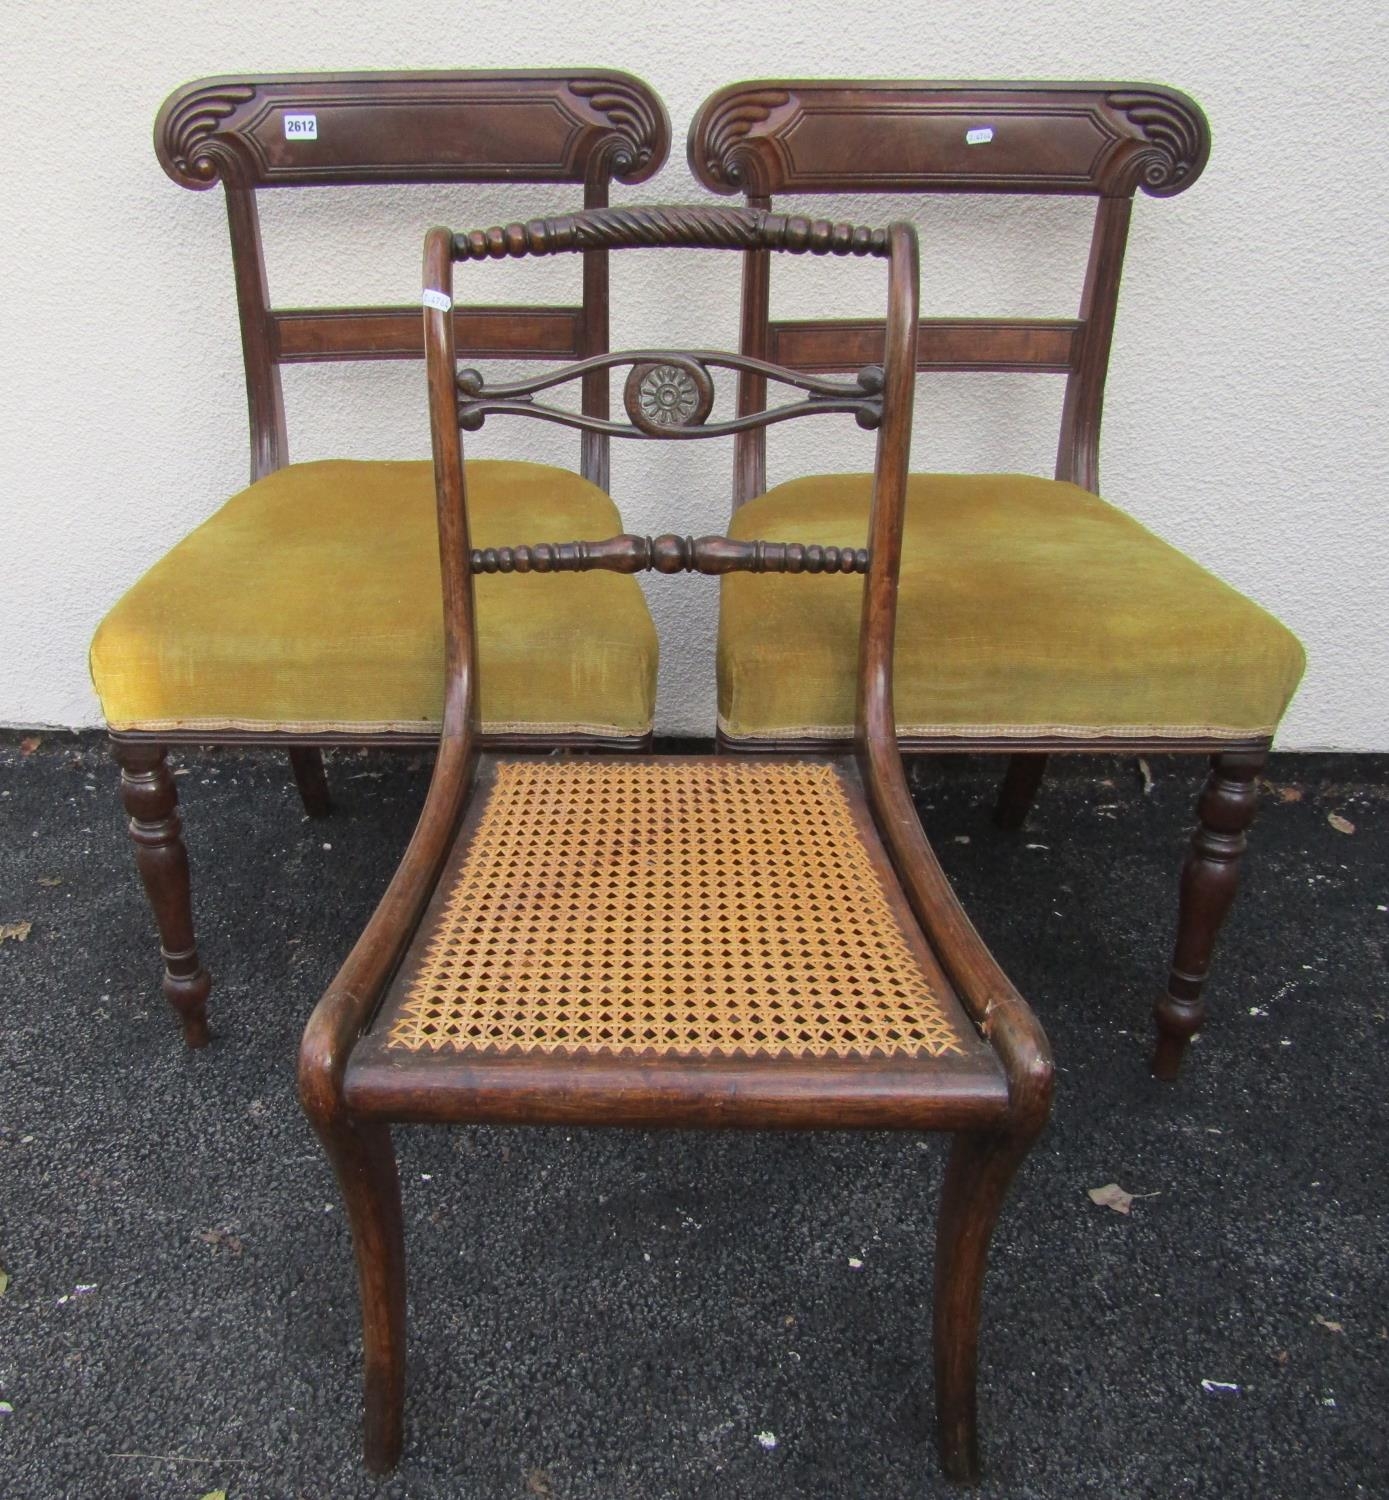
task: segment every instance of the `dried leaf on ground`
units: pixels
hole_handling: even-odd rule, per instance
[[[0,943],[10,939],[20,942],[27,941],[32,928],[32,921],[25,920],[0,924]]]
[[[1329,1331],[1335,1334],[1343,1334],[1344,1330],[1343,1325],[1338,1321],[1329,1320],[1320,1315],[1314,1315],[1313,1321],[1317,1324]]]
[[[1299,786],[1273,786],[1272,789],[1279,801],[1286,804],[1299,802],[1303,800],[1304,792]]]
[[[1276,1364],[1282,1367],[1286,1367],[1290,1360],[1289,1350],[1283,1349],[1276,1352],[1271,1356]]]
[[[10,1278],[7,1272],[0,1268],[0,1296],[4,1295],[8,1288]]]
[[[537,1468],[526,1471],[525,1479],[527,1492],[532,1495],[543,1497],[552,1497],[554,1492],[550,1479],[546,1471]]]
[[[227,1494],[225,1490],[220,1489],[207,1492],[200,1497],[200,1500],[227,1500]]]
[[[1327,820],[1331,827],[1337,831],[1347,835],[1355,834],[1356,826],[1352,821],[1337,813],[1329,813]]]
[[[240,1256],[244,1248],[243,1242],[236,1236],[221,1228],[213,1228],[199,1232],[198,1238],[211,1247],[226,1249],[232,1256]]]
[[[21,755],[27,757],[36,751],[42,743],[42,738],[35,736],[26,736],[20,740],[19,745]]]
[[[1110,1183],[1101,1187],[1088,1189],[1088,1196],[1096,1205],[1108,1207],[1116,1212],[1126,1215],[1130,1213],[1134,1195],[1126,1191],[1116,1183]]]
[[[37,883],[41,886],[52,888],[62,885],[62,878],[57,876],[38,876]]]

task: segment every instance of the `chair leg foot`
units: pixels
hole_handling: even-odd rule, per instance
[[[359,1282],[363,1330],[364,1457],[368,1469],[382,1474],[396,1467],[402,1449],[405,1376],[405,1258],[399,1184],[389,1127],[355,1121],[319,1126],[319,1134],[334,1167],[350,1221]]]
[[[1247,846],[1246,834],[1257,809],[1257,776],[1266,761],[1265,752],[1231,752],[1212,756],[1211,769],[1198,803],[1198,821],[1181,876],[1177,936],[1166,990],[1158,999],[1154,1008],[1157,1032],[1151,1072],[1162,1081],[1175,1081],[1190,1039],[1202,1028],[1206,1012],[1202,996],[1216,939],[1231,906],[1237,886],[1239,862]]]
[[[990,1240],[1011,1180],[1032,1143],[1032,1137],[962,1133],[955,1137],[946,1173],[937,1232],[934,1347],[939,1452],[946,1475],[955,1482],[977,1484],[980,1470],[977,1425],[977,1353],[982,1291]]]
[[[129,818],[129,833],[135,849],[136,864],[158,927],[164,964],[163,992],[180,1019],[186,1044],[195,1049],[206,1045],[209,1039],[206,1005],[212,982],[197,953],[193,928],[189,863],[182,837],[175,782],[168,766],[166,747],[157,744],[113,742],[113,755],[121,771],[120,799]]]
[[[322,818],[328,816],[332,807],[321,750],[315,746],[291,747],[288,752],[293,774],[306,812],[310,818]]]
[[[1021,828],[1032,807],[1044,776],[1048,759],[1046,753],[1030,752],[1019,752],[1010,755],[1005,776],[1000,788],[993,815],[995,825],[1001,829],[1013,831]]]

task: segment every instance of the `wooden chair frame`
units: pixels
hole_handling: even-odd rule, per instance
[[[426,240],[424,316],[446,619],[446,717],[433,779],[411,842],[374,915],[309,1021],[298,1061],[301,1100],[335,1167],[351,1221],[363,1308],[366,1457],[376,1470],[394,1465],[402,1443],[405,1321],[404,1259],[399,1188],[390,1137],[392,1121],[939,1129],[956,1133],[942,1203],[936,1266],[936,1371],[941,1450],[946,1470],[959,1479],[976,1475],[975,1369],[981,1287],[988,1241],[1008,1183],[1049,1114],[1053,1067],[1044,1033],[969,923],[927,843],[905,783],[891,702],[895,601],[910,434],[917,297],[916,238],[907,224],[871,232],[752,210],[706,207],[614,208],[458,237],[438,228]],[[470,799],[499,757],[480,751],[472,579],[476,572],[559,571],[593,567],[623,571],[830,571],[866,574],[858,664],[857,730],[847,774],[859,779],[886,857],[880,877],[903,892],[914,919],[987,1048],[989,1079],[957,1084],[901,1058],[776,1059],[639,1052],[634,1058],[549,1051],[384,1054],[372,1023],[418,932],[454,842],[468,839]],[[663,247],[875,255],[889,260],[888,315],[883,364],[862,369],[855,384],[818,380],[742,356],[650,350],[579,363],[550,377],[489,389],[472,370],[458,371],[452,305],[454,260],[588,251]],[[848,411],[879,433],[873,511],[865,550],[670,536],[474,550],[470,540],[460,427],[471,430],[493,412],[524,412],[619,437],[677,439],[727,434],[821,410]],[[626,425],[539,405],[534,398],[558,382],[627,363]],[[791,406],[713,423],[711,366],[773,377],[808,393]]]
[[[265,189],[416,183],[531,183],[581,186],[586,208],[606,205],[611,180],[638,184],[658,171],[668,155],[669,121],[660,99],[639,79],[611,70],[523,70],[515,71],[324,73],[215,77],[186,84],[165,100],[153,132],[158,160],[175,183],[194,190],[224,187],[246,376],[251,442],[251,480],[259,480],[290,462],[280,372],[283,364],[422,358],[424,349],[416,307],[272,308],[256,196]],[[111,733],[138,868],[158,926],[165,969],[163,987],[191,1047],[206,1044],[210,976],[199,956],[194,935],[188,861],[167,750],[170,745],[284,746],[308,814],[323,817],[331,809],[321,750],[333,745],[431,746],[435,733],[318,734],[197,730]],[[476,358],[527,360],[594,356],[609,345],[608,252],[596,248],[583,256],[581,304],[574,306],[470,306],[454,310],[454,337]],[[601,488],[609,486],[608,437],[595,429],[581,436],[581,473]],[[522,744],[592,743],[606,749],[645,749],[651,736],[630,739],[558,734]],[[600,419],[608,414],[607,378],[597,370],[583,382],[583,410]],[[313,119],[312,144],[291,138],[286,119]]]
[[[835,80],[758,80],[725,86],[702,103],[689,128],[688,160],[695,177],[715,194],[743,193],[749,207],[770,208],[776,195],[842,193],[1080,195],[1097,199],[1078,317],[1046,319],[922,319],[915,362],[918,372],[1000,371],[1062,374],[1067,379],[1054,476],[1098,493],[1100,423],[1123,261],[1135,191],[1168,198],[1192,186],[1206,165],[1211,140],[1205,115],[1189,97],[1168,87],[1128,83]],[[1156,1002],[1155,1076],[1175,1080],[1186,1047],[1206,1018],[1202,995],[1217,935],[1230,907],[1270,740],[1218,738],[1042,737],[903,738],[906,753],[1003,752],[1010,757],[994,817],[1001,828],[1020,828],[1033,802],[1050,753],[1193,753],[1210,757],[1211,770],[1198,804],[1198,823],[1182,874],[1176,943],[1166,988]],[[774,321],[770,315],[770,256],[755,250],[743,256],[741,352],[810,372],[852,369],[882,348],[883,325],[871,320]],[[766,489],[765,428],[748,428],[736,441],[734,509]],[[751,369],[739,379],[739,414],[760,411],[766,394],[763,376]],[[727,749],[784,751],[791,743],[728,741]]]

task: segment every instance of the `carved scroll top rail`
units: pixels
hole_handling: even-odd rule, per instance
[[[576,572],[599,570],[630,574],[649,570],[667,574],[690,572],[716,576],[733,572],[801,574],[865,574],[871,557],[868,550],[810,544],[739,540],[722,536],[686,537],[670,534],[654,537],[626,534],[600,541],[532,544],[513,547],[473,549],[469,558],[474,574]]]
[[[673,206],[625,206],[544,218],[455,235],[454,258],[461,261],[547,255],[585,250],[677,246],[709,249],[772,250],[800,254],[886,257],[888,253],[888,230],[722,205],[681,205]]]
[[[1202,110],[1188,96],[1166,86],[1121,83],[882,80],[760,80],[731,85],[710,96],[696,113],[688,136],[688,159],[695,178],[713,191],[770,197],[790,192],[978,192],[1132,194],[1138,187],[1156,197],[1182,192],[1200,176],[1209,154],[1210,132]]]
[[[202,190],[222,181],[243,186],[266,187],[310,184],[479,181],[577,183],[611,177],[633,184],[651,177],[667,159],[670,125],[662,101],[637,77],[611,70],[452,71],[314,73],[205,78],[185,85],[167,98],[155,123],[155,150],[165,170],[181,186]]]

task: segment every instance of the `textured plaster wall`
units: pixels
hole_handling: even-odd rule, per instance
[[[216,72],[420,67],[619,66],[645,77],[668,102],[678,145],[656,182],[615,192],[616,202],[691,195],[682,139],[694,107],[715,85],[750,75],[1095,78],[1167,81],[1193,94],[1211,116],[1215,147],[1203,181],[1176,201],[1138,200],[1112,364],[1102,454],[1105,494],[1279,614],[1307,643],[1311,667],[1281,736],[1286,748],[1389,749],[1389,566],[1385,517],[1389,471],[1386,162],[1389,32],[1380,1],[1174,0],[1162,7],[960,0],[900,5],[832,0],[723,3],[333,3],[177,5],[168,0],[128,0],[103,7],[6,6],[7,83],[2,97],[3,330],[0,363],[0,723],[86,725],[98,719],[86,672],[86,642],[103,611],[146,566],[244,481],[248,460],[241,365],[221,192],[194,196],[166,180],[149,145],[157,105],[178,82]],[[377,190],[262,195],[273,297],[284,304],[415,298],[422,227],[437,220],[465,228],[547,209],[554,191]],[[1036,208],[983,197],[936,206],[922,223],[925,312],[1069,315],[1086,245],[1088,204],[1059,201]],[[1050,470],[1061,385],[1051,377],[951,376],[925,382],[918,401],[917,467]],[[285,378],[293,457],[427,455],[422,366],[290,368]],[[674,279],[659,256],[615,258],[615,345],[728,343],[736,339],[736,258],[700,255]],[[720,530],[726,516],[730,451],[710,445],[616,445],[613,491],[633,529]],[[662,631],[662,728],[708,733],[712,722],[712,584],[658,579],[649,590]],[[780,269],[776,313],[879,309],[881,267],[797,263]],[[871,438],[824,422],[773,435],[771,477],[867,465]],[[572,297],[574,266],[478,267],[478,299]],[[486,451],[570,462],[577,456],[571,436],[496,420],[485,431]],[[844,201],[843,214],[880,222],[902,201]]]

